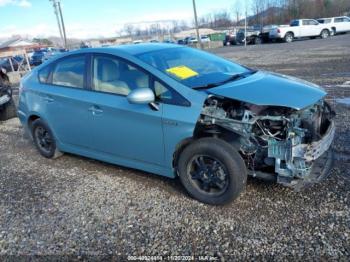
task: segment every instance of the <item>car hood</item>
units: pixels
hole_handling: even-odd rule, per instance
[[[299,110],[311,105],[323,98],[327,93],[320,87],[312,83],[289,76],[269,72],[259,71],[243,79],[228,83],[224,85],[213,88],[207,90],[208,93],[258,105],[278,106],[287,107]]]

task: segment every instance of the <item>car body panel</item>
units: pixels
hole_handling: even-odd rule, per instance
[[[299,110],[317,102],[327,94],[316,85],[300,80],[282,75],[259,71],[244,78],[235,80],[220,86],[202,91],[192,89],[152,66],[140,60],[136,55],[162,49],[182,48],[171,44],[140,44],[116,48],[112,47],[80,50],[63,54],[37,67],[22,79],[20,90],[20,98],[18,112],[21,123],[29,130],[29,120],[31,116],[39,117],[51,127],[54,136],[59,150],[103,161],[169,177],[176,177],[176,172],[174,163],[174,157],[178,148],[194,136],[197,126],[200,122],[209,94],[214,94],[210,98],[223,97],[257,105],[281,106]],[[189,103],[178,105],[156,101],[154,106],[147,104],[130,104],[125,96],[94,91],[90,89],[89,82],[86,78],[84,89],[56,86],[49,84],[41,84],[38,80],[38,72],[47,65],[67,56],[77,54],[106,54],[110,56],[116,56],[129,62],[146,71],[158,81],[165,84],[169,88],[174,90]]]
[[[246,78],[217,87],[208,90],[209,93],[233,99],[251,103],[252,104],[288,107],[293,108],[298,110],[306,107],[318,101],[326,95],[326,92],[316,85],[293,77],[272,73],[258,71],[258,72]]]
[[[71,88],[37,83],[38,73],[47,63],[34,68],[32,73],[23,79],[18,112],[21,121],[28,131],[28,120],[31,115],[39,116],[52,128],[59,150],[92,158],[165,176],[174,177],[173,160],[174,152],[181,142],[192,136],[207,95],[184,86],[168,76],[138,59],[124,50],[129,49],[124,47],[119,49],[109,48],[87,49],[63,54],[50,60],[50,63],[69,55],[84,53],[92,53],[114,55],[142,67],[151,74],[175,89],[181,96],[190,101],[189,106],[185,106],[165,104],[159,104],[159,111],[154,111],[147,105],[130,104],[124,96],[96,92],[91,90]],[[101,115],[90,112],[90,107],[96,107],[103,111]],[[166,48],[175,48],[170,44],[166,44]],[[131,53],[137,53],[131,47]],[[145,49],[144,50],[153,50],[153,48]],[[162,117],[165,111],[166,117]]]

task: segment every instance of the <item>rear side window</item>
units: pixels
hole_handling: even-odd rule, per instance
[[[335,20],[335,23],[345,22],[349,22],[350,20],[350,19],[349,19],[345,17],[338,17],[340,18],[335,18],[334,22]]]
[[[80,88],[84,88],[84,77],[85,67],[86,61],[85,56],[72,56],[59,61],[56,64],[52,74],[52,84],[57,85],[69,87]]]
[[[40,84],[41,83],[46,84],[48,81],[51,70],[51,67],[49,66],[47,66],[43,68],[39,71],[38,75],[39,79]]]
[[[317,21],[313,20],[309,20],[309,25],[316,25],[319,23]]]

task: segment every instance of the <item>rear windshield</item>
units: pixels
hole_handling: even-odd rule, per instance
[[[326,24],[331,23],[331,19],[318,19],[317,21],[322,24]]]
[[[299,20],[293,20],[292,22],[291,20],[290,26],[299,26]]]

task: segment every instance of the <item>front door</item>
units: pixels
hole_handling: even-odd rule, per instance
[[[160,104],[159,110],[155,110],[146,104],[142,105],[130,104],[127,99],[127,95],[136,88],[149,87],[151,79],[149,75],[141,70],[120,59],[113,56],[103,55],[94,55],[92,59],[92,78],[91,80],[94,97],[94,101],[89,106],[91,121],[89,130],[91,137],[90,143],[93,149],[102,152],[126,159],[159,165],[164,165],[164,153],[163,134],[161,121],[162,113],[162,108]]]

